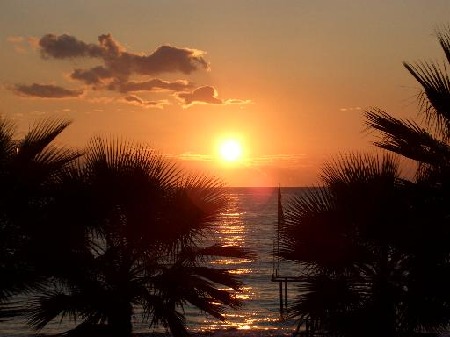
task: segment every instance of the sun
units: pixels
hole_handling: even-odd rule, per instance
[[[229,162],[233,162],[237,161],[241,158],[242,154],[242,146],[237,140],[231,139],[223,141],[220,145],[219,150],[220,156],[223,161]]]

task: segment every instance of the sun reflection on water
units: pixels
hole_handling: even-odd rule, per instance
[[[240,268],[238,269],[234,269],[229,271],[230,274],[235,274],[240,275],[245,274],[249,274],[253,271],[251,269],[247,268]]]
[[[229,208],[221,214],[221,220],[215,229],[214,238],[221,246],[236,247],[247,247],[246,238],[248,234],[244,219],[245,213],[240,209],[239,198],[235,197],[230,200]],[[219,322],[205,318],[202,325],[209,331],[220,329],[229,328],[244,330],[252,329],[252,324],[255,321],[250,318],[247,310],[229,311],[224,314],[225,321]],[[219,257],[209,262],[214,266],[227,268],[228,272],[241,278],[252,274],[252,270],[250,266],[253,260],[248,258],[231,258]],[[242,301],[244,306],[246,302],[254,298],[255,294],[254,290],[251,286],[245,285],[233,296]],[[232,290],[224,288],[224,290]]]
[[[209,334],[221,331],[220,336],[245,336],[251,331],[250,335],[258,335],[262,331],[268,332],[263,336],[272,336],[272,331],[276,331],[277,336],[283,328],[280,324],[280,316],[278,306],[278,288],[270,282],[272,267],[273,230],[277,212],[276,193],[269,190],[254,191],[250,193],[245,190],[236,189],[230,195],[230,201],[227,209],[221,214],[221,218],[214,227],[214,233],[209,237],[211,244],[218,244],[229,247],[242,247],[249,250],[255,254],[253,258],[237,259],[222,257],[218,257],[209,262],[214,267],[227,269],[230,274],[237,277],[245,285],[233,295],[242,302],[242,306],[235,310],[227,309],[224,315],[224,321],[219,321],[210,316],[200,314],[193,316],[192,326],[195,331]],[[287,325],[288,330],[292,327]],[[231,290],[224,287],[225,290]]]
[[[272,324],[277,322],[277,319],[269,318],[261,319],[256,317],[258,314],[254,313],[249,316],[243,314],[233,313],[228,313],[224,315],[226,322],[217,323],[212,323],[211,321],[207,320],[204,321],[204,326],[207,326],[207,328],[201,329],[205,332],[208,331],[212,331],[219,330],[225,328],[232,328],[238,330],[270,330],[274,328],[265,327],[261,324]]]
[[[210,262],[211,264],[224,265],[236,265],[238,264],[249,263],[253,261],[249,259],[219,259],[219,258]],[[230,273],[234,273],[239,270],[245,270],[242,268],[240,269],[234,269],[229,271]],[[247,269],[249,268],[245,269],[249,272],[251,272],[251,269]]]

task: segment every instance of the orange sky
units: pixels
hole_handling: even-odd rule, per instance
[[[60,143],[81,147],[94,135],[117,136],[150,144],[191,170],[220,177],[230,186],[302,186],[316,183],[322,162],[336,155],[353,151],[371,151],[373,136],[364,132],[362,111],[374,105],[401,117],[416,117],[416,97],[419,87],[402,66],[402,60],[443,59],[434,34],[434,29],[450,23],[450,0],[375,1],[227,0],[168,1],[164,0],[120,1],[0,1],[0,113],[14,120],[22,133],[33,121],[47,117],[70,118],[74,122],[61,138]],[[243,148],[242,159],[234,163],[223,163],[218,156],[218,141],[229,137],[240,140]]]

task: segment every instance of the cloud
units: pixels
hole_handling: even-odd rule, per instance
[[[184,153],[174,156],[174,158],[184,161],[213,161],[214,159],[214,157],[210,155],[205,154],[201,154],[189,152],[185,152],[187,153]]]
[[[109,90],[115,90],[124,93],[139,91],[176,91],[174,92],[184,91],[193,87],[191,82],[184,80],[178,80],[170,82],[159,79],[153,79],[146,81],[122,81],[114,76],[116,75],[109,69],[102,66],[98,66],[90,69],[75,69],[70,76],[72,79],[80,81],[97,89],[105,88]]]
[[[137,73],[149,75],[157,74],[163,72],[171,72],[178,71],[188,75],[199,68],[208,69],[208,64],[202,56],[204,52],[198,50],[185,48],[178,48],[170,46],[161,46],[153,53],[147,56],[134,56],[134,60],[136,61]]]
[[[236,99],[219,99],[217,92],[213,86],[201,86],[194,89],[194,84],[188,80],[182,79],[167,81],[160,78],[161,74],[169,73],[173,74],[190,75],[194,72],[202,70],[209,70],[209,65],[204,57],[206,53],[200,50],[189,48],[181,48],[168,45],[159,46],[152,52],[140,54],[127,51],[124,47],[109,34],[99,35],[97,43],[89,43],[67,34],[58,35],[52,34],[47,34],[38,39],[18,37],[10,37],[8,41],[18,48],[25,43],[36,45],[40,52],[42,58],[48,60],[55,59],[59,60],[92,59],[97,60],[100,64],[84,68],[79,66],[71,71],[69,79],[82,83],[85,89],[116,91],[122,95],[122,101],[143,106],[161,106],[168,103],[164,101],[147,101],[137,96],[128,94],[138,92],[158,92],[167,91],[171,92],[187,106],[195,104],[246,104],[251,101]],[[29,97],[50,97],[54,98],[77,97],[82,95],[84,91],[66,89],[56,86],[35,83],[31,85],[16,84],[14,90],[17,94]]]
[[[47,58],[54,57],[52,58],[58,59],[82,57],[101,57],[104,51],[102,47],[94,44],[88,44],[69,35],[65,34],[58,36],[51,34],[47,34],[39,40],[40,48],[42,57]]]
[[[165,81],[158,79],[153,79],[148,81],[134,82],[127,82],[119,84],[119,91],[123,92],[146,91],[155,91],[164,90],[173,91],[177,91],[177,92],[192,88],[192,83],[184,80],[179,80],[171,82]],[[114,84],[110,85],[114,87]]]
[[[16,52],[20,54],[23,54],[27,53],[29,48],[36,48],[36,40],[35,38],[19,36],[9,36],[11,37],[7,37],[7,42],[9,42],[13,47]]]
[[[14,49],[16,52],[21,54],[26,53],[26,49],[24,45],[25,39],[24,37],[18,36],[11,36],[7,38],[7,40],[8,42],[13,45]]]
[[[23,43],[25,40],[25,38],[21,36],[11,36],[7,37],[7,39],[8,42],[13,44],[18,43]]]
[[[98,66],[87,70],[76,68],[70,76],[72,79],[81,81],[89,85],[95,85],[101,83],[106,79],[111,79],[113,76],[112,72],[108,69],[102,66]]]
[[[70,58],[101,58],[105,63],[105,68],[109,70],[114,77],[122,78],[130,76],[131,74],[146,75],[154,75],[164,73],[180,72],[184,74],[190,74],[194,71],[201,69],[208,69],[208,62],[203,58],[204,52],[199,50],[187,48],[179,48],[166,45],[158,47],[154,52],[147,55],[142,55],[128,52],[116,41],[112,38],[110,34],[103,34],[98,37],[98,44],[86,43],[73,36],[65,34],[59,36],[52,34],[48,34],[40,39],[39,44],[42,57],[47,58],[63,59]]]
[[[251,102],[251,100],[232,99],[228,99],[222,102],[225,104],[250,104]]]
[[[31,97],[46,98],[69,98],[78,97],[83,94],[83,90],[67,89],[59,86],[44,84],[35,83],[28,85],[18,84],[14,86],[13,91],[17,94],[21,96]]]
[[[123,98],[128,102],[132,102],[140,104],[143,104],[143,100],[140,98],[136,96],[127,96]]]
[[[353,106],[355,107],[343,107],[338,110],[342,112],[351,111],[360,111],[362,108],[358,106]]]
[[[311,166],[306,155],[307,154],[274,154],[272,155],[266,155],[253,158],[251,160],[248,164],[260,167],[258,166],[264,166],[271,165],[275,163],[281,167],[307,167]]]
[[[210,104],[222,104],[221,100],[217,98],[217,92],[213,87],[209,86],[204,86],[198,88],[191,92],[179,93],[177,96],[182,99],[183,99],[186,105],[189,105],[197,103]]]
[[[217,97],[218,96],[217,92],[215,88],[211,86],[202,86],[190,92],[181,92],[177,94],[177,98],[178,97],[183,100],[185,105],[188,106],[195,104],[248,104],[252,101],[248,100],[234,99],[230,99],[222,100]]]
[[[168,104],[167,101],[163,100],[157,101],[151,101],[145,100],[137,96],[131,95],[123,98],[124,102],[140,106],[149,107],[161,108],[165,105]]]

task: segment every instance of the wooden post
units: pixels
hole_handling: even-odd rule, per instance
[[[283,284],[282,286],[282,281],[279,281],[279,293],[280,309],[280,314],[282,317],[283,313],[283,297],[282,290]]]
[[[285,308],[287,309],[288,304],[287,303],[287,283],[288,285],[287,280],[287,276],[285,279]]]

